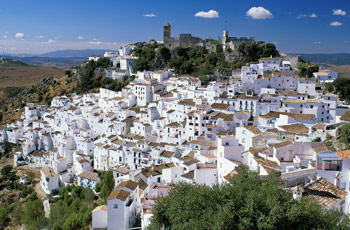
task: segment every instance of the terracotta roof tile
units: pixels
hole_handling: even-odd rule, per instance
[[[308,128],[303,124],[299,123],[297,124],[283,125],[279,127],[283,129],[287,132],[297,134],[308,134],[309,132],[309,128]]]
[[[122,190],[118,190],[116,191],[112,191],[108,198],[108,200],[117,199],[124,201],[127,199],[130,194],[130,192]]]

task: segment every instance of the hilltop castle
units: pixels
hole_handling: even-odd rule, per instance
[[[203,39],[197,37],[193,37],[191,34],[182,34],[181,33],[179,37],[171,37],[171,25],[168,23],[166,23],[163,28],[163,39],[165,47],[172,49],[177,47],[188,48],[192,48],[198,46],[199,46],[211,49],[215,49],[216,48],[212,46],[211,42],[210,44],[206,43]],[[223,37],[222,44],[224,50],[228,48],[229,48],[233,51],[237,49],[240,45],[245,44],[250,44],[254,42],[254,37],[249,38],[243,37],[240,38],[236,37],[229,37],[228,35],[228,31],[224,29],[223,33]]]
[[[228,32],[228,30],[224,30],[223,33],[223,37],[222,42],[223,48],[225,51],[228,47],[229,48],[233,51],[237,49],[240,45],[245,44],[252,44],[254,41],[255,43],[254,37],[247,38],[245,37],[239,37],[241,38],[235,37],[229,37]]]
[[[164,26],[164,43],[165,47],[170,48],[182,47],[183,48],[192,48],[198,46],[206,47],[205,42],[205,41],[200,38],[196,37],[194,37],[190,34],[180,34],[180,36],[178,37],[171,37],[171,25],[168,23],[167,22]]]

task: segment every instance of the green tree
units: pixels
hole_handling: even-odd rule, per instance
[[[9,219],[10,221],[9,217],[8,208],[7,210],[4,206],[4,208],[0,208],[0,229],[3,229],[8,225]]]
[[[83,229],[84,227],[83,220],[79,214],[73,214],[68,217],[63,225],[63,230],[72,230],[72,229],[76,230]]]
[[[6,177],[10,175],[13,168],[13,166],[11,165],[6,165],[1,169],[1,173],[3,177]]]
[[[345,78],[339,77],[341,78],[337,78],[333,83],[333,85],[335,89],[335,93],[338,93],[341,100],[346,100],[344,101],[350,102],[350,80],[349,78]]]
[[[349,144],[350,142],[350,123],[347,123],[343,125],[340,128],[339,137],[339,141],[342,143]]]
[[[102,180],[101,194],[100,192],[101,197],[106,201],[109,195],[113,190],[115,185],[115,181],[113,177],[113,172],[111,171],[107,171],[104,176]]]
[[[163,47],[159,49],[159,52],[161,56],[165,63],[166,64],[170,61],[171,55],[171,54],[170,50],[166,47]]]
[[[325,88],[327,92],[333,92],[334,90],[334,88],[333,83],[326,83]]]
[[[41,200],[35,200],[33,201],[28,201],[25,206],[23,211],[22,222],[24,224],[25,224],[28,230],[35,230],[43,228],[45,226],[45,222],[44,209],[43,204]]]
[[[60,226],[62,226],[63,225],[65,221],[66,205],[65,205],[63,200],[59,200],[55,205],[53,205],[50,211],[49,219],[49,223],[52,227],[56,224],[58,224]]]
[[[346,216],[341,221],[341,214],[335,211],[324,211],[314,198],[310,197],[304,197],[299,201],[293,200],[291,194],[285,191],[281,184],[282,181],[277,173],[273,173],[265,178],[260,178],[257,173],[249,171],[246,167],[243,166],[237,170],[238,174],[231,178],[230,183],[211,188],[207,186],[182,183],[175,185],[168,197],[160,198],[152,210],[153,216],[149,229],[159,229],[163,227],[171,229],[221,229],[225,230],[234,229],[331,229],[342,229],[337,226],[344,226],[349,229],[348,219]]]
[[[279,52],[277,50],[275,45],[271,43],[266,43],[263,49],[262,56],[263,57],[271,57],[269,56],[275,57],[279,55]]]

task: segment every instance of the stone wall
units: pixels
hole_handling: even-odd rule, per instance
[[[252,143],[254,147],[259,147],[266,146],[266,143],[271,141],[276,142],[290,141],[294,142],[295,138],[295,134],[290,133],[282,131],[277,130],[275,131],[267,131],[260,134],[252,138]]]
[[[297,69],[299,66],[300,59],[301,59],[299,55],[288,55],[284,56],[279,57],[281,58],[281,62],[285,61],[289,61],[290,62],[293,69]]]

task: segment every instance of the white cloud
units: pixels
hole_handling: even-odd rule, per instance
[[[89,42],[87,43],[89,44],[96,45],[100,45],[103,43],[99,41],[91,41]]]
[[[321,44],[321,42],[319,41],[315,41],[314,44]]]
[[[15,36],[15,38],[22,40],[24,39],[24,34],[22,33],[16,33]]]
[[[344,16],[346,15],[346,11],[339,9],[334,9],[333,11],[333,15],[337,15]]]
[[[313,18],[317,18],[318,16],[314,13],[313,13],[309,15],[305,14],[298,15],[297,18],[299,19],[308,17]]]
[[[152,13],[150,14],[145,14],[142,16],[149,17],[156,17],[156,15]]]
[[[43,42],[41,43],[48,44],[54,44],[57,42],[55,40],[51,39],[50,38],[47,42]]]
[[[42,35],[40,35],[39,38],[44,38],[44,36]]]
[[[6,35],[4,35],[3,38],[8,38],[8,36]]]
[[[300,14],[302,15],[298,15],[297,18],[300,19],[308,16],[305,14]]]
[[[272,13],[268,10],[262,7],[252,7],[246,12],[246,16],[251,17],[253,19],[264,19],[273,18],[273,17]]]
[[[278,42],[276,41],[274,41],[273,44],[278,44]]]
[[[81,36],[78,36],[77,39],[82,40],[85,38]]]
[[[343,23],[335,21],[336,22],[332,22],[331,21],[330,26],[342,26],[343,24]]]
[[[195,16],[195,17],[210,18],[219,18],[219,13],[217,11],[213,10],[209,10],[208,12],[201,11],[196,13]]]
[[[93,41],[96,41],[97,39],[98,38],[93,38]]]

